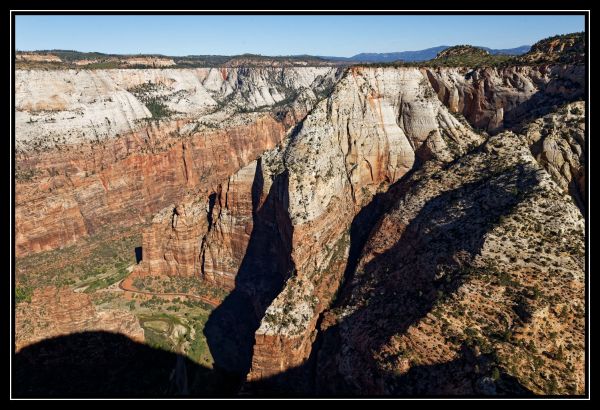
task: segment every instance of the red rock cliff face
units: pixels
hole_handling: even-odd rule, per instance
[[[319,314],[330,304],[342,278],[350,244],[349,227],[357,213],[379,193],[383,192],[412,168],[416,157],[450,159],[454,152],[478,141],[479,137],[451,116],[436,97],[422,73],[415,69],[401,70],[357,69],[348,73],[327,100],[321,102],[282,145],[264,154],[260,160],[260,173],[256,162],[238,172],[209,196],[193,196],[182,202],[183,206],[169,206],[156,216],[152,227],[144,233],[144,257],[134,274],[199,275],[228,289],[234,288],[251,300],[249,308],[262,321],[250,343],[254,343],[249,380],[261,380],[302,364],[311,352]],[[275,268],[264,261],[272,257],[268,250],[274,237],[282,238],[279,253],[288,248],[289,255],[278,255],[282,260]],[[288,280],[279,287],[263,283],[273,270],[284,269],[273,274],[272,281]],[[229,312],[222,317],[237,315]],[[262,205],[269,197],[268,206]]]
[[[23,154],[16,159],[19,166],[34,175],[31,181],[18,181],[16,188],[16,252],[18,257],[33,252],[48,250],[74,242],[108,224],[126,226],[142,222],[167,205],[183,197],[187,189],[208,190],[266,150],[275,146],[282,139],[287,125],[266,114],[250,124],[211,132],[203,132],[183,139],[177,137],[177,131],[184,123],[179,121],[159,127],[153,127],[99,144],[72,146],[39,155]]]
[[[331,67],[281,68],[230,68],[224,71],[214,68],[137,70],[18,70],[16,74],[16,213],[16,254],[21,256],[70,244],[107,226],[124,226],[145,221],[150,216],[171,203],[180,201],[188,189],[195,192],[215,190],[219,183],[281,141],[286,130],[302,119],[320,97],[335,81],[340,71]]]
[[[235,277],[245,255],[253,228],[253,218],[252,188],[257,167],[256,160],[233,175],[223,187],[210,197],[209,204],[213,201],[210,217],[211,223],[211,229],[203,240],[203,246],[201,258],[203,262],[202,275],[205,280],[228,289],[233,289],[235,285]]]
[[[431,87],[428,72],[409,69],[354,69],[338,84],[331,97],[308,116],[298,134],[293,136],[282,159],[289,176],[289,213],[293,229],[291,258],[295,269],[278,295],[267,309],[255,336],[251,368],[247,378],[251,385],[266,385],[269,392],[280,383],[288,387],[297,382],[293,378],[310,356],[318,333],[316,327],[319,316],[329,305],[338,289],[349,254],[349,230],[359,211],[372,201],[376,192],[382,193],[409,171],[416,157],[443,167],[454,162],[483,141],[483,137],[476,135],[441,106]],[[505,98],[502,85],[478,101],[481,108],[489,101],[511,103],[515,111],[510,118],[509,125],[536,114],[520,111],[537,104],[543,113],[553,101],[564,100],[580,94],[584,88],[566,78],[580,69],[572,66],[555,79],[552,69],[539,87],[544,91],[534,90],[527,96],[515,91],[516,99]],[[373,373],[365,373],[361,383],[370,394],[386,391],[379,381],[369,382]],[[507,84],[522,81],[508,70],[501,81]],[[360,347],[366,335],[355,329],[353,342]],[[411,256],[421,248],[409,245],[401,250]],[[388,229],[402,233],[406,226],[395,224]],[[502,134],[497,140],[512,144],[509,135]],[[428,257],[423,262],[442,264],[447,262]],[[373,323],[370,316],[365,316],[366,321],[377,328],[383,321]],[[526,146],[514,143],[523,153],[528,154]],[[372,282],[366,282],[365,292],[370,295]],[[539,169],[531,156],[527,155],[533,168]],[[414,190],[425,189],[422,185],[415,183]],[[383,317],[398,314],[387,310]],[[382,278],[390,267],[384,264]],[[394,318],[391,327],[403,321]],[[340,367],[347,368],[351,363],[344,361]],[[421,207],[426,201],[414,198]],[[568,214],[577,214],[571,205]],[[508,125],[504,118],[500,128]],[[358,373],[367,368],[359,365]],[[482,90],[492,85],[483,83]],[[443,246],[454,246],[452,241]],[[408,365],[401,361],[400,367]],[[520,192],[520,187],[512,192]]]
[[[201,277],[207,281],[230,290],[234,288],[236,274],[244,257],[253,227],[252,188],[256,170],[256,161],[253,161],[229,178],[225,184],[217,186],[216,190],[209,194],[204,192],[182,202],[178,205],[166,208],[155,216],[152,225],[143,231],[143,262],[136,267],[134,275],[172,275]]]

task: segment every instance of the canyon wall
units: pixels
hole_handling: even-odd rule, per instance
[[[289,213],[293,227],[292,256],[295,270],[283,289],[267,310],[257,331],[249,381],[260,380],[302,364],[309,356],[316,333],[316,323],[321,312],[331,303],[342,278],[350,244],[349,229],[354,218],[363,207],[370,203],[376,194],[384,192],[412,169],[416,161],[423,161],[435,157],[445,161],[480,142],[481,138],[450,114],[437,98],[426,78],[417,68],[352,68],[337,85],[330,97],[318,105],[302,124],[301,128],[285,149],[282,161],[289,175]]]
[[[519,131],[526,136],[532,153],[538,161],[550,174],[561,188],[570,194],[581,210],[585,211],[587,201],[586,196],[585,163],[586,159],[585,128],[585,101],[578,101],[565,105],[559,109],[529,123]]]
[[[195,195],[189,200],[164,209],[154,217],[151,225],[143,231],[143,260],[135,269],[134,275],[169,275],[196,276],[229,290],[234,288],[236,274],[246,253],[246,249],[253,229],[253,204],[252,191],[257,165],[256,159],[229,178],[226,183],[218,185],[216,191],[209,195],[204,193]]]
[[[236,69],[148,70],[16,71],[16,254],[21,256],[74,243],[80,238],[94,233],[106,224],[126,226],[145,221],[164,206],[183,197],[187,190],[207,191],[280,141],[288,129],[302,119],[339,74],[335,68]]]
[[[581,391],[582,380],[566,375],[568,369],[581,369],[581,357],[562,350],[581,344],[582,241],[583,217],[570,198],[585,209],[584,102],[575,102],[558,111],[557,105],[584,97],[584,67],[555,65],[550,66],[467,69],[456,68],[352,67],[343,72],[334,68],[251,68],[69,71],[57,72],[17,71],[16,256],[61,247],[113,225],[126,226],[151,221],[143,232],[143,258],[132,275],[194,276],[232,292],[210,317],[204,330],[216,367],[246,376],[249,387],[265,383],[290,389],[290,381],[279,379],[311,365],[320,370],[310,389],[323,393],[408,394],[433,393],[485,394],[489,391],[549,392],[543,378],[559,378],[558,391]],[[535,335],[534,348],[525,349],[532,341],[526,334],[564,331],[572,336],[546,340]],[[434,384],[437,375],[448,382],[454,372],[472,374],[476,366],[483,371],[479,379],[457,376],[456,383]],[[568,357],[568,368],[541,358],[559,354]],[[515,343],[478,345],[480,339],[504,338]],[[416,380],[427,380],[428,392],[409,390]],[[442,311],[464,312],[470,319],[448,317]],[[528,374],[530,360],[545,376]],[[486,298],[503,301],[487,311]],[[499,317],[506,318],[501,336],[492,331],[500,326]],[[551,236],[567,238],[545,247]],[[507,358],[519,354],[515,370]],[[438,305],[442,319],[431,313]],[[515,220],[530,230],[514,227]],[[340,381],[328,386],[327,377]]]
[[[257,331],[249,380],[261,379],[302,363],[309,355],[319,314],[329,305],[342,277],[350,241],[348,232],[353,219],[363,207],[410,171],[416,162],[436,158],[447,161],[481,142],[481,138],[449,113],[438,99],[425,76],[417,69],[353,68],[337,83],[331,95],[316,106],[307,117],[279,146],[263,155],[257,164],[252,164],[238,172],[209,196],[191,196],[188,200],[166,208],[155,217],[152,227],[144,232],[144,259],[133,274],[197,275],[231,290],[248,256],[248,249],[254,242],[265,239],[263,235],[255,235],[257,215],[267,198],[276,197],[277,211],[267,213],[272,219],[264,223],[276,231],[292,231],[279,237],[289,238],[290,264],[280,263],[290,271],[279,272],[279,276],[289,280],[274,294],[278,297],[271,300],[255,289],[246,292],[259,301],[256,310],[262,321]],[[181,228],[182,214],[185,219],[185,227]]]
[[[284,216],[268,221],[275,231],[284,226],[283,231],[291,230],[289,262],[277,265],[286,269],[277,276],[284,279],[279,289],[262,293],[246,283],[245,295],[256,300],[255,313],[259,321],[253,338],[249,382],[264,381],[303,365],[310,356],[318,333],[316,327],[322,312],[330,306],[346,271],[351,271],[347,264],[352,243],[351,228],[359,213],[397,184],[404,176],[428,163],[448,164],[479,146],[485,139],[449,112],[465,110],[462,98],[467,94],[476,99],[478,89],[487,89],[494,83],[496,88],[474,103],[480,110],[477,118],[489,118],[488,97],[495,97],[495,103],[518,107],[556,87],[553,70],[522,68],[494,74],[511,78],[498,79],[487,69],[466,78],[461,74],[460,92],[454,101],[439,94],[440,82],[432,77],[457,78],[461,69],[442,69],[435,73],[429,69],[356,67],[350,69],[335,86],[330,96],[320,102],[300,124],[274,149],[264,154],[259,160],[238,172],[208,196],[194,196],[182,203],[188,213],[189,204],[193,203],[194,228],[181,230],[173,225],[183,212],[174,204],[156,216],[154,226],[145,233],[144,248],[149,252],[135,274],[196,275],[231,290],[241,286],[238,276],[248,258],[248,250],[261,236],[253,238],[257,211],[271,192],[273,181],[285,178],[285,192],[277,192],[278,204],[285,204]],[[581,95],[580,84],[575,82],[573,87],[556,91],[563,98]],[[505,126],[503,118],[494,126],[496,130]],[[533,148],[535,137],[531,136],[530,144]],[[276,295],[271,301],[265,294]]]
[[[536,66],[512,66],[501,68],[427,68],[423,69],[441,101],[454,113],[461,113],[473,127],[493,133],[497,133],[505,129],[512,129],[519,126],[523,121],[542,116],[568,101],[582,99],[585,95],[585,65],[538,65]]]

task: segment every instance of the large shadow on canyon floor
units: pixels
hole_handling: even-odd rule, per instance
[[[414,367],[405,374],[388,373],[374,366],[372,352],[378,352],[391,336],[405,333],[410,326],[428,315],[437,302],[457,291],[469,274],[469,269],[462,269],[481,251],[486,233],[530,193],[537,180],[535,170],[519,166],[507,172],[482,178],[453,190],[443,192],[429,200],[402,233],[398,241],[387,251],[375,257],[357,273],[356,261],[350,260],[345,282],[332,308],[356,304],[356,297],[369,300],[343,319],[319,332],[310,357],[303,365],[267,380],[244,387],[251,394],[278,396],[291,395],[344,396],[390,394],[402,396],[461,395],[528,395],[529,391],[508,375],[500,373],[500,378],[490,382],[495,363],[493,355],[473,355],[470,346],[463,346],[458,359],[448,363]],[[358,249],[353,250],[360,255],[366,236],[360,233]],[[350,292],[354,289],[369,289],[368,293]],[[396,202],[402,198],[402,191],[397,191]]]
[[[516,166],[510,172],[489,176],[435,196],[426,203],[389,250],[375,257],[357,273],[357,261],[368,235],[356,225],[354,259],[350,259],[345,283],[333,307],[340,307],[354,302],[351,298],[364,297],[370,301],[342,319],[319,332],[311,355],[305,364],[268,379],[243,386],[242,395],[269,397],[354,396],[389,394],[399,396],[505,395],[510,396],[526,396],[532,394],[514,378],[502,372],[494,376],[492,371],[497,368],[494,353],[475,354],[473,346],[463,343],[457,357],[449,362],[417,366],[402,374],[387,372],[375,367],[371,352],[378,352],[392,335],[402,334],[412,325],[428,315],[437,301],[455,292],[469,275],[463,268],[480,252],[486,233],[530,193],[536,182],[535,171]],[[261,202],[263,182],[259,163],[253,186],[254,227],[246,255],[239,270],[235,289],[211,315],[204,329],[217,370],[206,369],[181,356],[137,343],[124,336],[102,332],[88,332],[46,340],[20,350],[13,362],[13,395],[20,397],[158,397],[184,395],[199,396],[224,396],[236,394],[250,365],[255,331],[266,308],[281,289],[292,266],[290,259],[291,225],[286,212],[287,176],[283,175],[272,186],[266,198]],[[372,227],[384,211],[389,211],[405,195],[400,184],[368,209],[378,215],[358,214],[356,221]],[[359,289],[367,282],[370,288],[369,295],[350,291],[349,285]]]
[[[121,334],[98,331],[71,334],[44,340],[21,349],[14,357],[12,364],[12,393],[14,397],[158,397],[181,396],[226,396],[234,393],[224,376],[196,363],[181,355],[154,348],[144,344],[136,342]]]
[[[287,210],[288,192],[288,177],[287,172],[280,175],[274,180],[266,197],[262,198],[264,184],[261,163],[259,158],[252,188],[253,228],[245,255],[236,276],[234,289],[218,307],[210,315],[204,330],[210,350],[214,360],[215,367],[236,375],[241,383],[250,369],[254,336],[266,309],[282,289],[289,273],[293,268],[291,260],[291,248],[292,226]]]

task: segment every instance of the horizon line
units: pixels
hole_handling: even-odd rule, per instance
[[[409,52],[417,52],[442,47],[450,48],[451,47],[469,45],[471,44],[456,44],[452,45],[440,45],[428,47],[422,49],[379,52],[362,51],[351,56],[327,55],[310,54],[306,53],[292,54],[264,54],[251,52],[247,52],[239,54],[198,54],[172,55],[160,53],[147,52],[131,53],[110,53],[98,51],[84,51],[80,50],[56,48],[50,49],[19,49],[15,48],[15,52],[72,52],[90,54],[101,54],[109,56],[131,56],[135,55],[148,56],[181,57],[212,56],[210,57],[234,57],[250,55],[265,57],[300,57],[304,56],[311,57],[325,57],[348,58],[363,54],[391,54]],[[484,46],[470,46],[478,48],[494,50],[507,50],[525,47],[530,47],[534,44],[522,44],[517,46],[511,47],[495,48]]]

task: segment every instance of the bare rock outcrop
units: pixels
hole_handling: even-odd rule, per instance
[[[15,57],[16,61],[39,62],[44,62],[59,63],[63,61],[57,56],[52,54],[30,53],[17,53]]]
[[[24,347],[49,338],[86,331],[103,331],[123,334],[135,341],[144,342],[144,331],[137,319],[132,313],[121,310],[97,310],[88,294],[74,292],[68,289],[58,289],[54,287],[35,289],[30,301],[17,304],[15,321],[16,331],[16,352]]]
[[[273,106],[278,103],[292,102],[299,94],[309,95],[314,101],[316,94],[330,87],[339,70],[331,67],[308,67],[304,68],[261,68],[257,69],[237,68],[162,69],[112,70],[17,70],[15,78],[15,111],[16,147],[18,151],[39,150],[60,145],[102,140],[144,129],[146,119],[195,118],[199,129],[227,121],[235,123],[236,118],[229,118],[241,109],[246,112]],[[164,105],[165,110],[148,109]],[[310,103],[309,98],[304,98],[304,103]]]
[[[300,121],[335,80],[339,70],[329,67],[224,69],[99,70],[17,71],[16,80],[16,181],[17,257],[75,243],[81,238],[95,233],[109,222],[127,226],[143,222],[168,204],[182,200],[188,191],[209,192],[229,176],[280,142],[288,129]]]
[[[156,68],[167,67],[177,65],[172,58],[158,57],[130,57],[125,60],[125,64],[132,66],[146,66]]]
[[[220,185],[217,190],[209,195],[200,195],[194,200],[166,208],[155,216],[152,225],[143,231],[143,261],[135,268],[134,275],[152,275],[193,276],[198,277],[229,290],[234,288],[236,274],[244,257],[253,227],[253,209],[252,188],[255,177],[257,161],[252,162],[231,176],[224,186]]]
[[[151,221],[142,234],[143,259],[130,276],[191,276],[231,292],[210,316],[203,330],[217,368],[245,378],[247,389],[326,394],[578,394],[584,391],[584,271],[585,145],[584,66],[562,64],[484,68],[350,67],[346,72],[330,67],[248,67],[240,66],[196,69],[64,71],[61,75],[36,71],[20,72],[17,77],[17,125],[16,247],[17,257],[74,243],[111,225],[126,226]],[[46,315],[56,317],[60,332],[95,328],[103,319],[111,325],[121,320],[126,332],[137,334],[130,318],[97,311],[84,295],[45,290],[34,295],[31,305],[35,322],[21,310],[22,333],[49,337]],[[42,308],[44,298],[65,298],[65,307]]]
[[[545,168],[564,191],[570,193],[580,208],[584,211],[586,202],[585,167],[585,102],[581,101],[563,106],[558,110],[528,124],[521,132],[525,134],[534,156]]]
[[[248,247],[256,246],[261,230],[274,230],[289,250],[290,264],[283,261],[277,266],[286,268],[277,275],[289,279],[272,302],[249,284],[246,292],[254,302],[256,314],[262,321],[257,331],[249,380],[262,379],[303,362],[310,353],[318,316],[329,304],[340,282],[349,245],[348,229],[355,215],[378,194],[383,192],[413,168],[415,161],[425,161],[433,158],[448,161],[480,143],[482,139],[448,112],[437,98],[425,76],[417,69],[385,69],[358,68],[350,70],[336,86],[331,96],[319,103],[306,118],[280,145],[238,172],[208,197],[194,196],[183,202],[187,213],[185,235],[182,239],[180,227],[172,225],[179,212],[173,204],[155,217],[153,226],[144,233],[144,260],[133,274],[194,274],[230,289],[238,282],[236,277],[250,259]],[[176,257],[183,250],[194,250],[184,258]],[[194,210],[194,218],[189,218],[190,209]]]
[[[584,32],[559,35],[544,39],[534,44],[528,53],[518,57],[517,61],[528,64],[553,63],[559,62],[573,64],[584,64],[586,55],[585,38]]]
[[[546,114],[565,102],[583,98],[585,87],[585,67],[576,65],[540,65],[538,66],[510,66],[502,68],[494,68],[490,67],[473,69],[465,68],[423,68],[440,100],[454,113],[462,114],[473,127],[493,133],[497,133],[505,129],[512,129],[519,126],[523,121],[532,119]]]
[[[268,308],[257,332],[249,381],[261,380],[302,364],[309,356],[316,333],[315,327],[319,315],[331,302],[342,278],[350,242],[348,231],[354,217],[378,193],[384,192],[412,169],[417,157],[421,160],[436,157],[446,160],[478,143],[481,138],[450,114],[438,100],[426,79],[418,69],[355,68],[351,70],[338,84],[330,97],[318,105],[302,124],[302,128],[293,136],[283,152],[283,161],[289,182],[289,199],[288,210],[293,229],[291,252],[294,269],[283,289]]]
[[[154,126],[118,139],[97,144],[89,144],[38,154],[23,154],[17,159],[16,213],[16,256],[48,250],[74,243],[81,238],[96,233],[107,224],[129,226],[142,222],[173,201],[183,198],[188,190],[210,190],[228,176],[266,150],[275,146],[285,134],[286,124],[268,114],[254,117],[251,123],[228,129],[195,133],[183,139],[177,135],[182,123],[178,122],[162,126]]]

